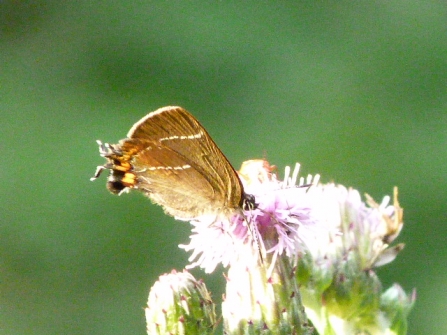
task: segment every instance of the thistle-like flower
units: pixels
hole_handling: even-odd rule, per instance
[[[366,195],[367,205],[362,201],[358,191],[333,184],[314,186],[307,194],[313,199],[314,213],[319,216],[318,220],[325,223],[328,228],[326,232],[308,237],[305,242],[306,246],[305,252],[297,255],[298,263],[297,279],[301,286],[301,291],[307,315],[320,334],[406,334],[406,319],[415,299],[414,293],[407,297],[397,284],[383,294],[380,282],[373,268],[391,262],[404,245],[388,246],[397,236],[402,228],[403,211],[397,200],[397,188],[394,189],[393,205],[389,205],[390,197],[385,197],[381,204],[377,204],[370,196]],[[389,299],[393,295],[395,299]]]
[[[151,289],[148,300],[148,306],[145,310],[148,335],[177,334],[213,334],[216,323],[216,319],[214,305],[204,283],[195,279],[192,275],[185,271],[180,273],[174,271],[169,274],[162,275]]]
[[[367,194],[365,204],[357,191],[333,184],[318,184],[318,176],[298,179],[298,164],[292,175],[288,168],[283,182],[277,179],[274,167],[264,160],[246,161],[239,172],[246,193],[253,195],[256,200],[255,208],[246,208],[237,213],[203,216],[192,221],[193,228],[190,243],[179,247],[192,252],[188,268],[198,266],[210,273],[220,264],[228,268],[226,293],[222,307],[225,334],[309,334],[313,331],[319,334],[406,334],[406,319],[415,299],[414,294],[408,297],[397,284],[385,292],[374,271],[375,267],[391,262],[402,248],[404,244],[390,245],[402,229],[403,211],[397,200],[397,187],[394,191],[393,205],[389,205],[390,198],[386,197],[379,205]]]
[[[311,205],[306,194],[308,188],[314,180],[309,177],[305,184],[301,179],[300,187],[296,187],[297,169],[292,176],[286,176],[284,182],[277,180],[274,167],[262,160],[246,161],[241,168],[240,175],[246,192],[255,196],[256,207],[230,217],[223,215],[217,219],[211,218],[201,219],[193,222],[194,227],[190,245],[181,247],[187,250],[193,250],[191,266],[201,266],[208,272],[213,271],[218,263],[229,266],[225,299],[222,306],[225,331],[229,334],[265,333],[270,334],[309,334],[310,330],[300,296],[299,288],[292,261],[297,254],[304,251],[304,241],[307,235],[317,233],[320,228],[312,216]]]
[[[282,253],[291,258],[303,251],[304,243],[308,235],[318,234],[323,227],[317,224],[307,192],[308,188],[319,179],[308,177],[305,183],[302,178],[296,186],[299,164],[291,177],[287,175],[284,181],[277,180],[274,167],[264,160],[252,160],[244,162],[239,173],[244,185],[245,192],[253,195],[256,200],[256,207],[245,210],[230,216],[226,213],[216,216],[202,216],[191,222],[193,226],[190,244],[179,246],[187,251],[194,251],[188,260],[192,263],[186,268],[198,266],[204,269],[207,273],[212,272],[220,262],[224,267],[235,264],[242,264],[249,267],[260,262],[268,253],[274,261]]]

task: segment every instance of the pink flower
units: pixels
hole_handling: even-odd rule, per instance
[[[278,181],[273,167],[263,160],[245,161],[239,173],[244,185],[245,193],[253,195],[256,203],[255,208],[234,213],[222,213],[216,216],[202,216],[190,222],[193,226],[190,244],[179,246],[187,251],[193,251],[189,259],[191,263],[188,268],[199,266],[207,272],[212,272],[219,263],[226,266],[236,262],[242,262],[248,267],[258,264],[261,254],[263,258],[271,256],[274,260],[279,255],[285,254],[290,257],[296,255],[303,247],[303,243],[307,235],[317,233],[320,228],[313,215],[311,199],[307,194],[313,178],[309,178],[305,186],[303,179],[299,184],[295,185],[299,167],[297,166],[292,177],[286,176],[285,181]]]

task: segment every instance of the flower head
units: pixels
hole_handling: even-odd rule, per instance
[[[219,263],[225,266],[235,262],[241,262],[248,267],[256,265],[261,257],[270,256],[274,258],[284,253],[289,257],[296,255],[302,248],[303,242],[308,234],[315,234],[320,228],[316,224],[307,192],[310,185],[304,185],[304,180],[300,181],[303,187],[295,185],[299,167],[298,165],[292,177],[286,177],[284,181],[279,181],[274,172],[275,167],[271,166],[264,160],[252,160],[244,163],[240,171],[240,175],[246,193],[254,196],[257,207],[235,213],[223,213],[217,216],[202,216],[191,222],[193,226],[190,244],[179,246],[187,251],[192,250],[193,252],[189,259],[191,263],[189,267],[200,266],[207,272],[212,272]],[[312,177],[307,182],[312,183]]]
[[[192,275],[185,271],[181,272],[172,271],[171,273],[162,275],[156,283],[152,286],[148,299],[148,306],[145,310],[147,329],[148,334],[211,334],[216,324],[216,318],[214,310],[214,304],[206,287],[203,282],[195,279]]]
[[[394,203],[389,205],[390,197],[385,197],[381,204],[377,204],[370,196],[366,196],[367,203],[363,202],[358,191],[334,184],[320,185],[310,189],[308,195],[313,198],[313,210],[319,221],[327,226],[327,231],[321,234],[309,235],[306,240],[306,251],[299,256],[298,264],[297,279],[301,284],[301,292],[307,315],[319,333],[350,334],[406,334],[406,317],[414,301],[414,295],[407,297],[401,289],[399,299],[390,303],[388,294],[382,294],[382,285],[372,268],[391,262],[403,247],[403,243],[390,247],[389,245],[397,236],[403,225],[402,219],[403,211],[397,200],[397,188],[394,189]],[[395,331],[398,326],[401,331]]]

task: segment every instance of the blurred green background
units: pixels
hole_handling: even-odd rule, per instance
[[[360,2],[266,1],[246,2],[224,1],[197,2],[163,1],[56,1],[0,1],[0,107],[1,117],[0,150],[1,154],[0,309],[0,334],[145,334],[143,310],[150,287],[161,273],[185,266],[188,256],[176,246],[189,240],[189,224],[174,221],[140,194],[113,196],[105,190],[105,176],[93,183],[88,180],[102,161],[95,139],[114,143],[125,136],[131,125],[148,112],[165,105],[182,105],[200,120],[236,168],[246,159],[266,157],[281,170],[299,160],[305,173],[321,173],[323,182],[335,181],[369,193],[379,201],[397,184],[406,224],[398,241],[408,245],[395,262],[378,270],[386,288],[396,281],[409,291],[416,286],[419,298],[409,320],[409,334],[447,334],[447,271],[446,177],[447,169],[447,3],[443,1],[366,1]],[[216,301],[220,301],[224,280],[220,270],[210,276],[196,270],[194,274],[207,280]]]

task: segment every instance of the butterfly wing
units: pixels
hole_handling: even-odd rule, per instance
[[[181,107],[165,107],[149,114],[134,125],[128,133],[128,138],[120,142],[122,151],[130,153],[133,170],[138,179],[137,188],[145,193],[156,203],[162,206],[168,214],[185,218],[191,218],[212,211],[218,211],[240,207],[243,195],[243,188],[236,172],[206,131],[194,117]]]

